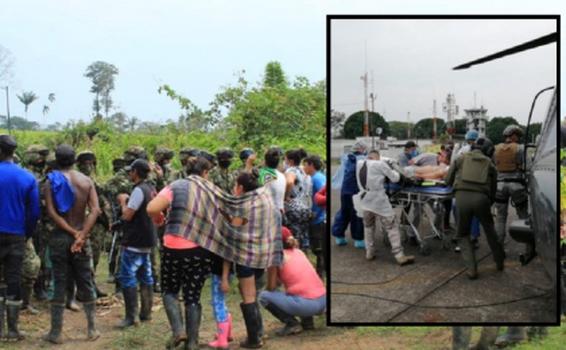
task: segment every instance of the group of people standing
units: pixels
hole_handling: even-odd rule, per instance
[[[465,142],[459,149],[455,149],[453,141],[443,145],[437,154],[419,154],[416,143],[408,141],[398,159],[381,159],[378,150],[368,151],[364,142],[355,142],[352,152],[343,157],[341,179],[341,207],[335,218],[332,228],[332,233],[338,246],[346,245],[345,232],[348,225],[356,248],[365,249],[368,261],[375,258],[375,236],[377,224],[385,231],[397,263],[404,266],[414,261],[414,256],[406,256],[403,252],[401,231],[385,189],[385,182],[398,182],[402,177],[420,180],[439,180],[453,189],[454,199],[444,201],[444,216],[441,220],[444,230],[450,230],[450,220],[452,212],[456,220],[456,233],[457,251],[461,250],[469,279],[478,278],[475,249],[481,223],[498,270],[504,270],[504,246],[509,202],[515,208],[520,219],[527,219],[527,199],[524,180],[524,147],[518,143],[522,135],[522,129],[516,125],[508,125],[503,132],[504,142],[494,146],[491,141],[474,130],[467,131]],[[403,209],[407,212],[412,211],[412,222],[408,224],[406,216],[401,217],[401,224],[419,227],[421,206],[417,203],[410,203]],[[495,220],[490,210],[495,205]],[[408,229],[407,240],[413,238]]]
[[[21,339],[25,336],[18,328],[18,317],[22,304],[22,263],[27,245],[45,259],[46,271],[41,288],[50,286],[51,327],[44,339],[55,344],[62,343],[63,312],[69,302],[71,289],[76,300],[82,303],[88,323],[87,338],[95,341],[100,335],[95,324],[96,298],[104,295],[94,282],[96,264],[104,245],[94,238],[96,225],[100,225],[104,234],[119,221],[121,234],[119,254],[113,269],[116,285],[125,303],[125,316],[116,327],[125,328],[151,320],[154,291],[160,291],[173,335],[167,345],[174,347],[184,344],[185,349],[197,349],[202,307],[200,303],[202,289],[207,278],[212,276],[212,307],[217,326],[216,338],[208,345],[217,348],[228,348],[231,339],[232,317],[226,306],[226,294],[230,287],[230,277],[234,272],[238,279],[247,336],[240,345],[247,348],[261,348],[265,333],[259,305],[263,306],[285,325],[277,334],[286,335],[314,328],[313,316],[323,312],[326,305],[325,287],[321,278],[325,270],[324,224],[325,220],[325,179],[322,160],[299,149],[282,152],[277,146],[266,150],[262,166],[255,166],[256,154],[252,149],[244,149],[240,154],[243,166],[235,171],[229,170],[235,153],[228,149],[219,149],[215,156],[202,150],[181,149],[182,170],[174,171],[170,165],[174,152],[165,148],[157,148],[154,163],[150,162],[144,150],[139,147],[129,148],[122,158],[113,161],[115,175],[102,187],[91,178],[96,168],[96,156],[91,152],[81,152],[78,156],[70,145],[58,146],[46,172],[38,179],[13,162],[17,142],[9,135],[0,135],[0,188],[4,195],[0,201],[0,268],[6,287],[0,289],[0,338]],[[45,249],[34,249],[39,221],[43,214],[51,226],[41,232],[47,242]],[[306,254],[309,250],[316,256],[316,266],[312,266]],[[4,335],[4,314],[8,319],[8,332]],[[184,316],[179,303],[180,291],[185,307]],[[97,245],[98,256],[94,260],[93,245]],[[158,256],[160,261],[158,274],[156,261]],[[41,157],[47,158],[43,147]]]

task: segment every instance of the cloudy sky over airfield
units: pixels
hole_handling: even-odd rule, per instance
[[[487,107],[489,116],[512,116],[525,125],[532,100],[539,90],[556,84],[556,44],[552,44],[463,70],[453,71],[453,67],[525,42],[556,31],[556,21],[547,20],[341,20],[332,21],[331,101],[332,109],[350,114],[363,108],[363,82],[360,78],[367,66],[369,87],[377,96],[375,110],[385,116],[386,120],[407,120],[408,111],[413,122],[432,115],[433,99],[437,100],[437,116],[447,119],[442,107],[448,93],[453,93],[460,108],[460,116],[464,115],[464,109],[474,107],[474,91],[476,95],[476,105]],[[542,121],[548,100],[541,100],[535,112],[538,116],[536,121]],[[371,83],[373,71],[373,90]]]
[[[423,2],[386,0],[380,1],[303,0],[271,1],[252,0],[246,1],[213,0],[208,1],[168,0],[160,1],[62,0],[56,1],[20,0],[5,2],[0,11],[0,45],[10,50],[15,60],[13,79],[11,83],[11,115],[24,115],[23,106],[15,96],[23,91],[34,91],[41,98],[30,106],[28,119],[45,124],[91,118],[93,94],[89,93],[90,81],[83,76],[86,66],[99,59],[116,65],[120,71],[113,94],[116,110],[141,119],[161,122],[178,116],[180,112],[178,105],[165,96],[157,94],[158,85],[167,84],[205,110],[222,86],[236,83],[236,72],[246,70],[245,78],[252,83],[260,81],[266,62],[278,59],[290,78],[301,75],[312,81],[324,79],[326,72],[326,14],[373,14],[560,13],[564,6],[558,1],[545,0],[537,1],[495,2],[491,0],[478,0],[462,6],[461,2],[440,0]],[[440,99],[449,91],[454,92],[461,107],[473,103],[473,90],[490,111],[524,116],[524,105],[538,87],[538,79],[525,96],[514,94],[521,103],[511,109],[495,100],[493,89],[501,86],[506,79],[521,77],[534,70],[527,69],[530,56],[544,56],[554,47],[544,48],[520,58],[513,58],[517,72],[508,67],[500,74],[491,74],[499,65],[480,67],[460,76],[476,75],[476,80],[467,80],[464,84],[454,77],[447,83],[437,80],[431,91],[432,77],[440,77],[445,64],[451,66],[523,39],[527,40],[539,33],[545,34],[549,27],[537,26],[532,29],[514,30],[510,36],[496,29],[493,39],[479,35],[474,28],[473,39],[482,41],[482,47],[473,47],[462,39],[454,40],[453,54],[446,56],[431,47],[439,40],[416,33],[418,41],[408,49],[406,43],[415,41],[406,30],[401,32],[407,39],[398,43],[385,56],[376,40],[368,44],[368,51],[378,55],[367,67],[374,70],[375,92],[385,103],[376,109],[381,112],[384,106],[388,114],[404,116],[409,109],[416,118],[430,111],[434,94]],[[363,39],[355,35],[347,39],[351,48],[350,72],[344,82],[347,91],[333,102],[339,103],[360,102],[362,87],[359,77],[363,72]],[[57,99],[45,119],[40,112],[50,92],[56,93]],[[383,68],[385,61],[378,60],[393,56],[398,52],[396,61],[406,63],[403,67]],[[552,73],[540,70],[539,79],[553,79]],[[372,38],[380,37],[382,43],[391,43],[389,36],[377,33]],[[393,84],[387,83],[387,72],[397,72]],[[5,99],[0,97],[0,114],[5,114]],[[433,75],[416,77],[420,72],[431,70]],[[432,29],[436,36],[445,37],[449,34]],[[428,57],[443,56],[442,60],[427,61]],[[544,69],[554,69],[552,64],[545,64]]]

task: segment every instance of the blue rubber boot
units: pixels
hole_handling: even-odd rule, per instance
[[[347,240],[343,237],[335,237],[335,241],[338,246],[343,246],[347,245]]]
[[[355,240],[354,243],[355,248],[360,249],[364,249],[366,248],[364,240]]]

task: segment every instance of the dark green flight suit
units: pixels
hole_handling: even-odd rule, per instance
[[[494,201],[497,185],[497,170],[489,158],[483,155],[480,150],[476,149],[463,155],[455,161],[446,177],[446,183],[454,188],[455,193],[456,205],[458,215],[457,232],[456,236],[462,249],[462,255],[468,271],[468,277],[472,279],[477,278],[477,264],[474,250],[472,246],[470,232],[472,217],[477,217],[483,227],[498,270],[503,270],[504,253],[502,245],[498,242],[493,219],[490,209]]]

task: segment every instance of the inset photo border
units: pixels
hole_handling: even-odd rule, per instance
[[[327,15],[328,150],[330,193],[328,210],[327,321],[330,326],[387,325],[560,325],[560,271],[561,253],[558,232],[558,150],[557,141],[560,107],[560,15],[392,16]]]

